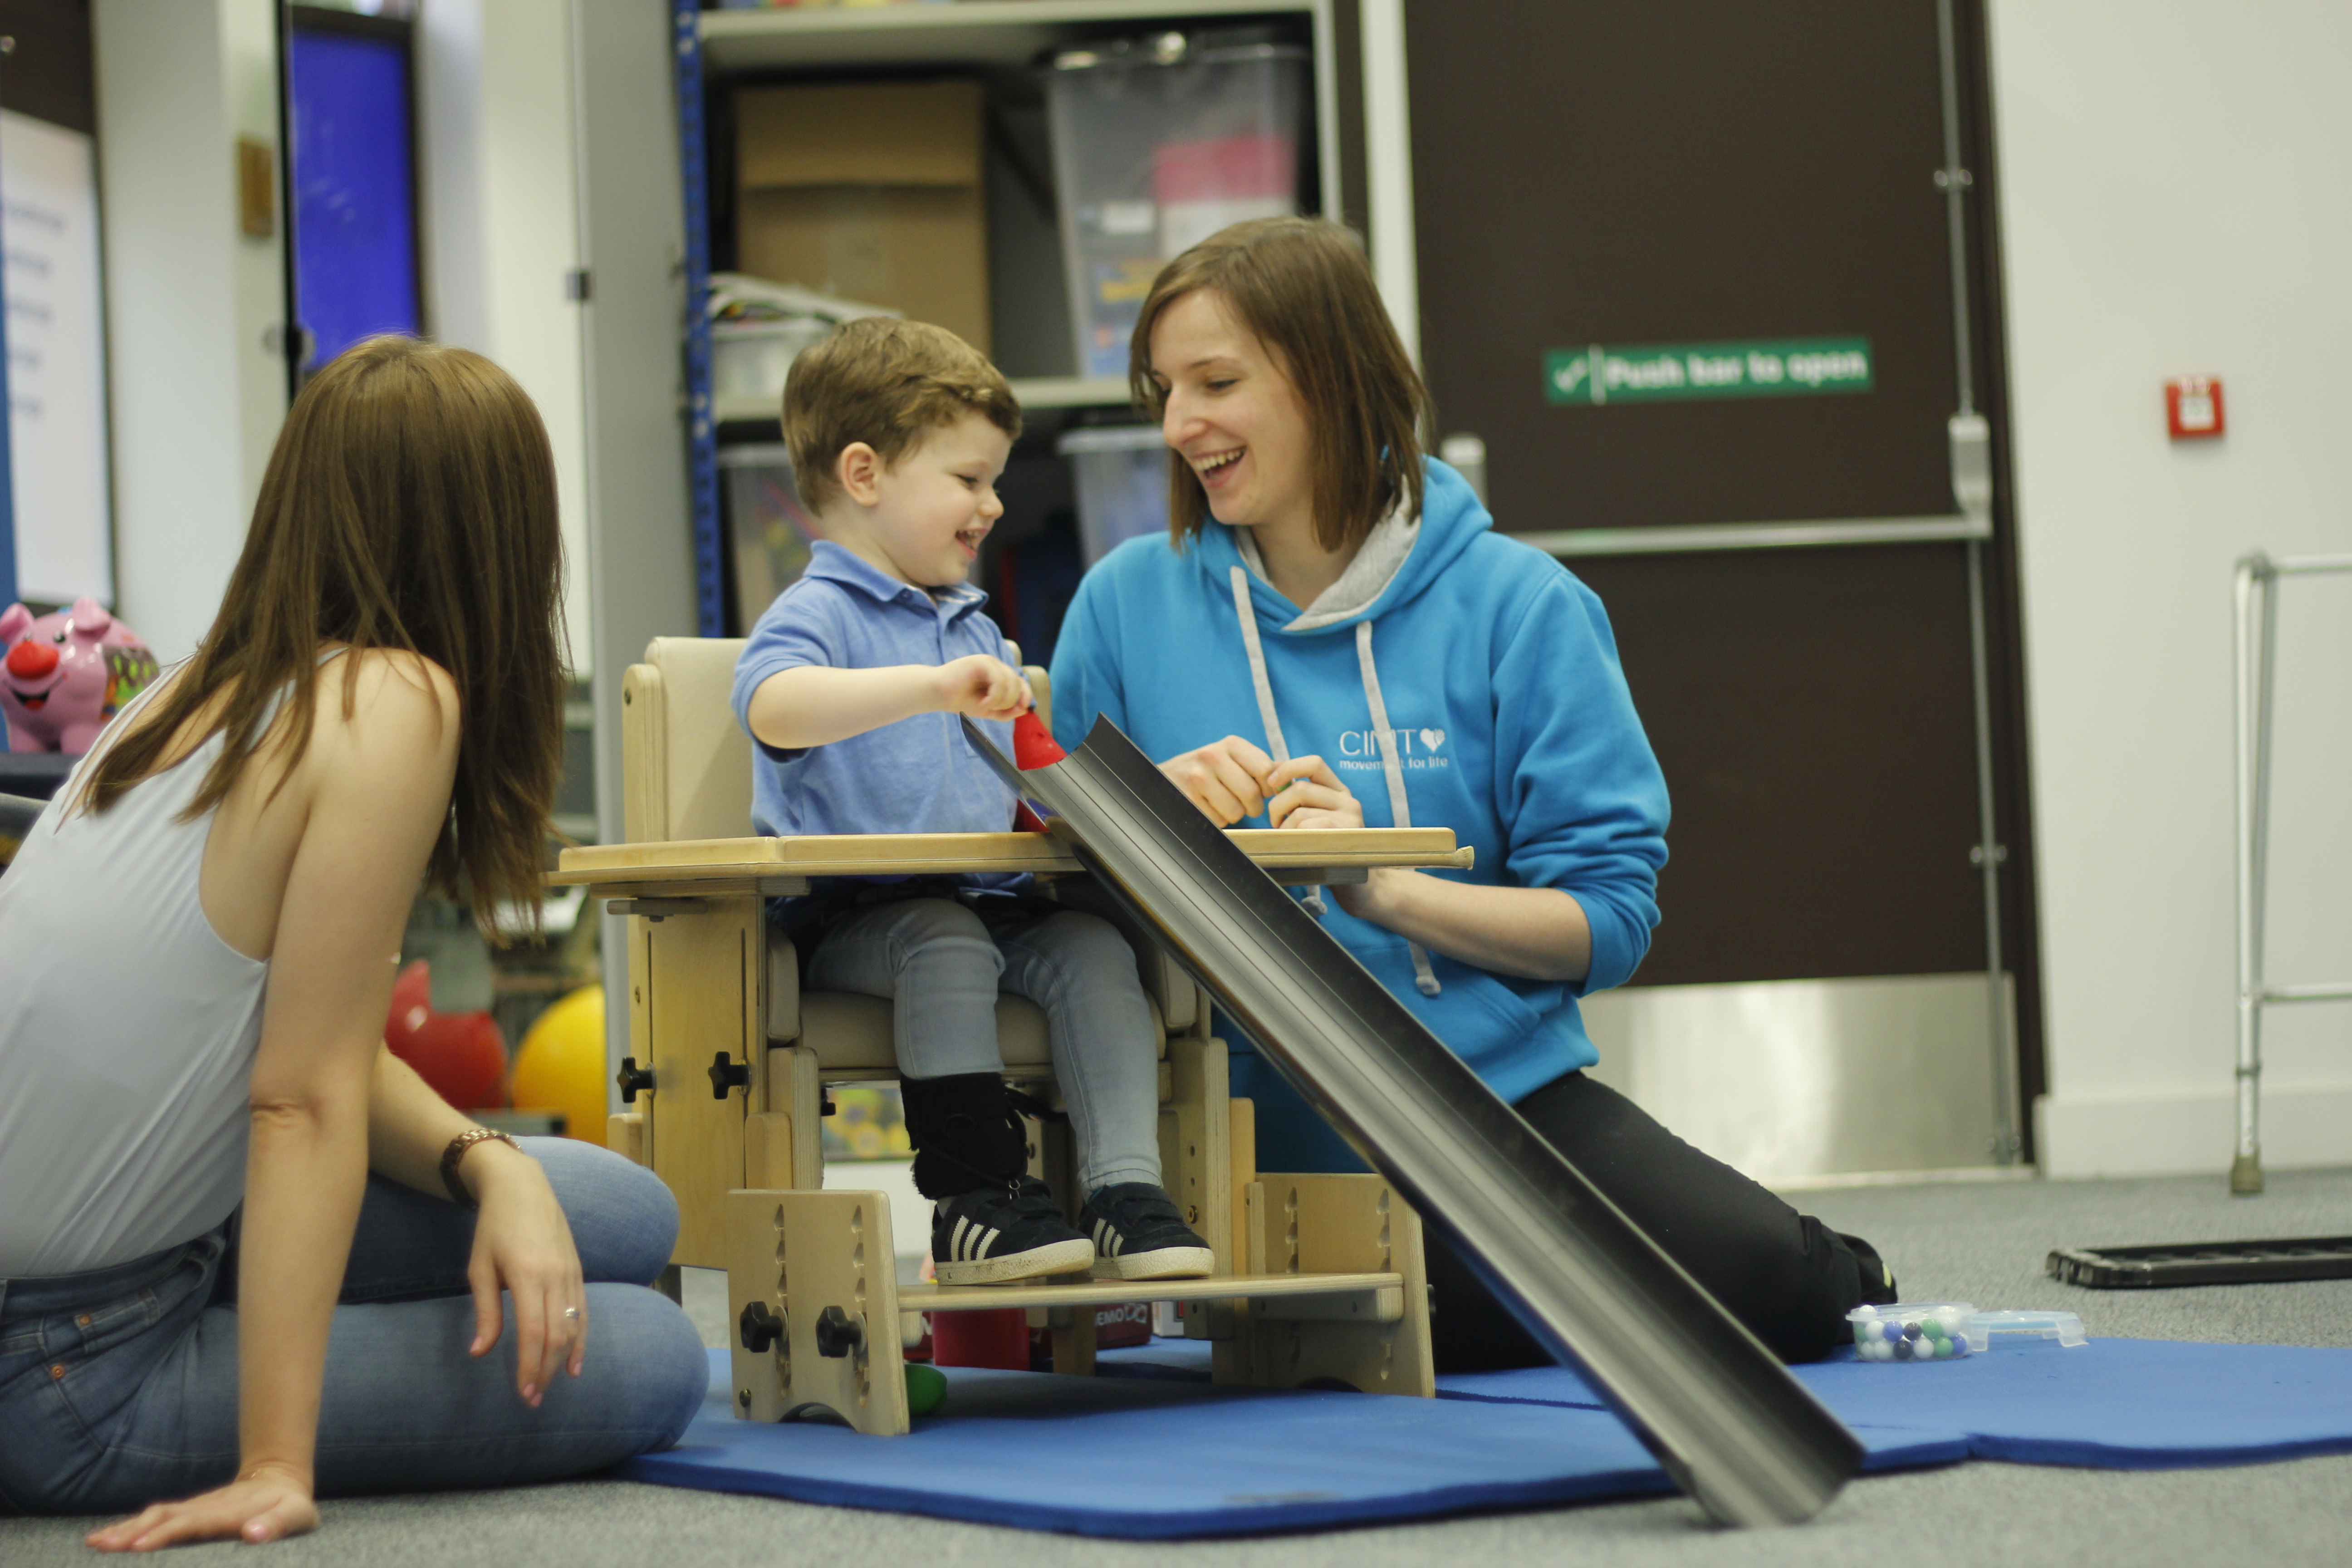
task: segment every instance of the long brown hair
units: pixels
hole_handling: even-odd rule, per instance
[[[522,390],[491,362],[465,350],[388,335],[357,343],[312,379],[293,403],[263,479],[249,533],[212,629],[143,723],[110,746],[93,768],[85,800],[98,813],[157,770],[184,730],[223,691],[228,693],[192,738],[226,737],[186,815],[190,819],[219,805],[263,746],[282,692],[289,714],[271,747],[289,771],[310,742],[320,654],[326,645],[411,651],[446,668],[459,690],[462,726],[451,809],[430,859],[430,877],[484,917],[499,901],[538,907],[548,816],[562,762],[561,549],[551,448],[537,412]],[[342,659],[343,713],[354,710],[358,659]]]
[[[1177,298],[1197,289],[1211,289],[1274,356],[1304,403],[1308,427],[1316,433],[1312,496],[1317,539],[1325,550],[1354,549],[1394,507],[1418,516],[1424,480],[1421,431],[1435,426],[1430,394],[1394,330],[1356,235],[1339,224],[1323,218],[1279,217],[1247,221],[1227,227],[1179,256],[1160,270],[1144,303],[1130,342],[1130,387],[1137,404],[1157,419],[1164,413],[1165,396],[1151,374],[1149,344],[1158,318]],[[1171,536],[1180,548],[1199,531],[1208,513],[1205,493],[1191,467],[1171,450],[1170,463]]]

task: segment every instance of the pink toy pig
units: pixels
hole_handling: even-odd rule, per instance
[[[92,598],[84,597],[66,610],[36,618],[21,602],[0,613],[0,644],[5,644],[5,672],[0,672],[0,712],[5,714],[12,751],[86,753],[108,721],[159,672],[158,660],[146,645]]]

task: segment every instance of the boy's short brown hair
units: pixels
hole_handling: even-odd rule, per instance
[[[837,460],[847,446],[861,442],[872,447],[886,465],[896,465],[931,434],[975,413],[1013,439],[1023,428],[1020,407],[1005,377],[979,352],[946,328],[882,316],[851,321],[794,358],[783,394],[781,419],[800,500],[812,510],[821,510],[838,497]]]

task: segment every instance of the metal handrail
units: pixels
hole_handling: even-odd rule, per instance
[[[2265,1188],[2260,1150],[2261,1011],[2267,1005],[2352,999],[2352,981],[2273,986],[2265,981],[2263,949],[2277,615],[2274,593],[2279,577],[2352,573],[2352,554],[2274,558],[2257,551],[2235,564],[2233,642],[2237,841],[2237,1142],[2229,1180],[2232,1194],[2254,1195]]]
[[[1526,532],[1511,536],[1557,557],[1569,558],[1812,547],[1899,544],[1982,540],[1991,537],[1990,518],[1956,514],[1944,516],[1748,522]]]

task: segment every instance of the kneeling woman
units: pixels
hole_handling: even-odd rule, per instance
[[[426,875],[474,902],[535,901],[561,744],[560,549],[548,437],[527,397],[493,364],[463,351],[379,338],[348,352],[307,385],[288,416],[219,616],[196,654],[123,711],[40,817],[0,890],[0,1512],[145,1511],[89,1537],[101,1549],[145,1548],[217,1536],[262,1542],[315,1527],[317,1495],[504,1485],[574,1475],[674,1441],[703,1397],[708,1366],[697,1334],[675,1306],[646,1288],[674,1245],[676,1205],[652,1174],[591,1145],[541,1139],[522,1149],[455,1112],[381,1044],[404,921]]]
[[[1126,543],[1084,579],[1059,637],[1052,669],[1058,738],[1076,747],[1099,712],[1122,727],[1213,820],[1289,828],[1445,826],[1476,854],[1469,875],[1376,869],[1364,885],[1335,888],[1326,929],[1776,1353],[1796,1361],[1826,1353],[1855,1303],[1893,1300],[1891,1278],[1867,1244],[1837,1235],[1685,1143],[1582,1070],[1596,1061],[1576,1000],[1630,979],[1656,923],[1655,876],[1665,857],[1666,789],[1631,700],[1600,600],[1557,562],[1501,535],[1462,477],[1420,451],[1431,409],[1351,235],[1320,219],[1266,219],[1228,228],[1168,265],[1145,302],[1132,344],[1132,384],[1171,447],[1171,538]],[[1435,1347],[1441,1370],[1525,1364],[1542,1354],[1460,1260],[1434,1247]],[[1278,1079],[1237,1059],[1234,1092],[1259,1096],[1271,1169],[1318,1169],[1308,1143],[1346,1153]]]

